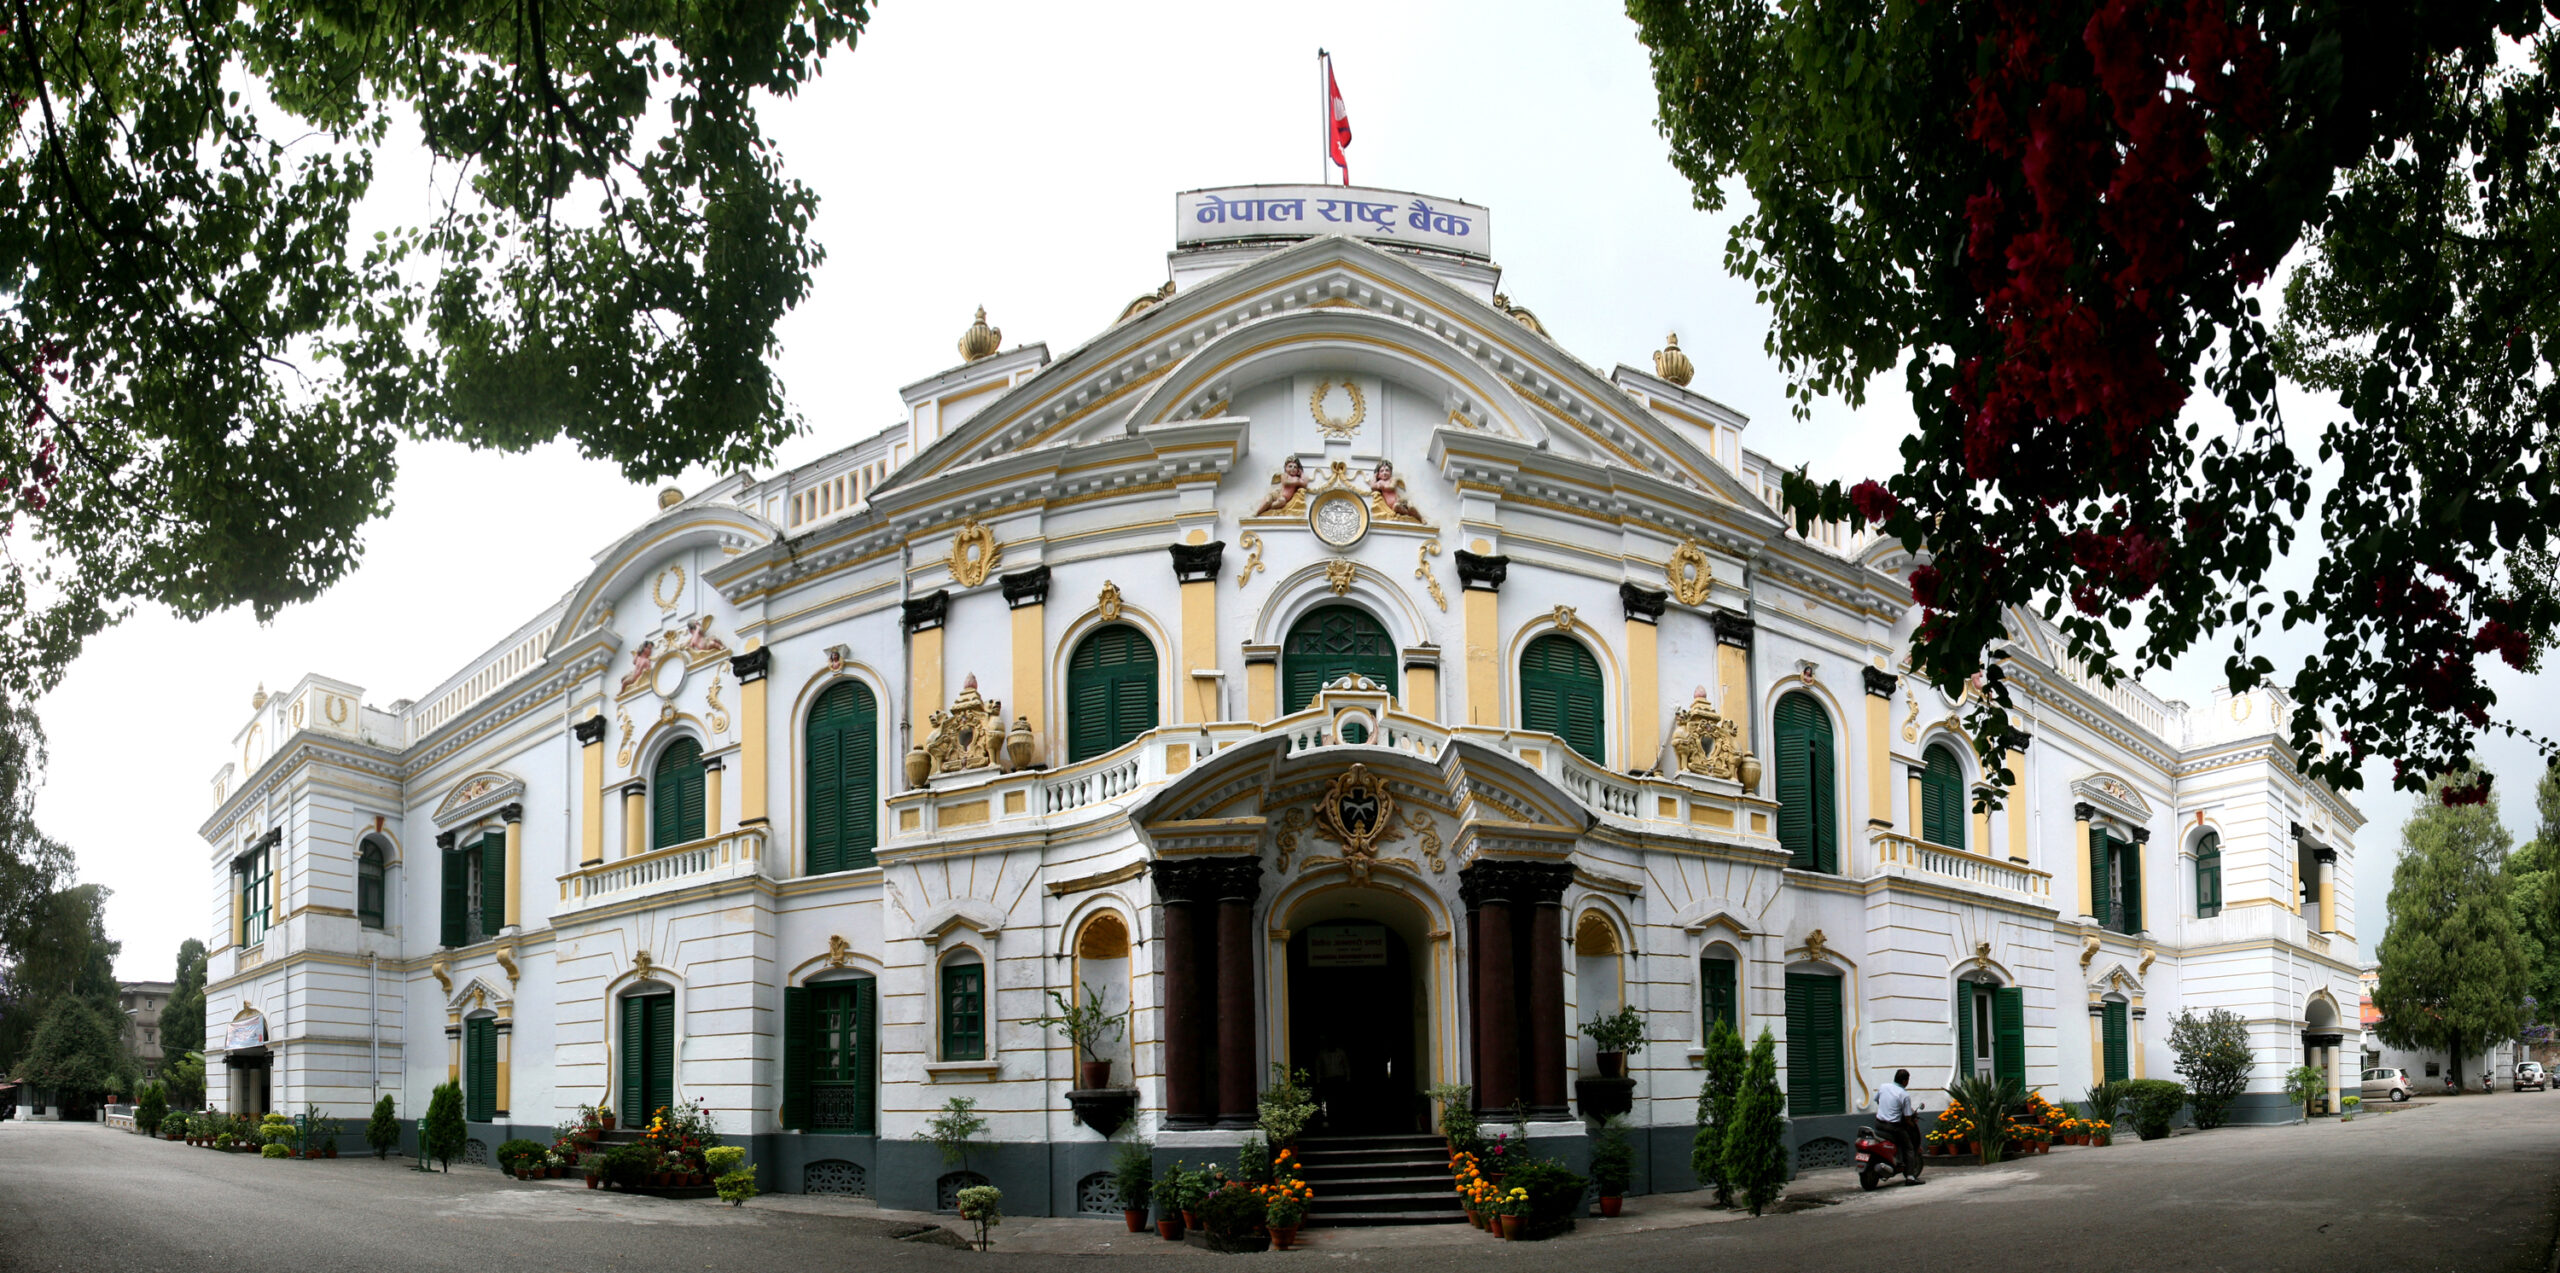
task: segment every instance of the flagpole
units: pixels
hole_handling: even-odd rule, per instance
[[[1319,150],[1320,184],[1330,184],[1332,177],[1330,157],[1331,113],[1329,91],[1326,74],[1328,53],[1320,47],[1318,57],[1318,86],[1320,123]]]

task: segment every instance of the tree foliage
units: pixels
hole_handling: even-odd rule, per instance
[[[2176,1058],[2174,1070],[2186,1080],[2195,1126],[2206,1131],[2227,1124],[2230,1106],[2246,1090],[2255,1059],[2244,1018],[2228,1009],[2214,1008],[2200,1018],[2191,1009],[2182,1011],[2171,1027],[2169,1045]]]
[[[56,1102],[75,1109],[93,1103],[119,1084],[129,1067],[121,1032],[113,1020],[93,999],[76,994],[53,997],[14,1072],[17,1076],[51,1092]]]
[[[29,1047],[56,1005],[67,1000],[84,1000],[111,1018],[120,1018],[114,961],[121,944],[106,937],[103,906],[111,891],[100,885],[86,884],[52,890],[33,900],[27,909],[25,942],[10,969],[5,999],[0,999],[0,1065]]]
[[[2560,1003],[2560,765],[2546,769],[2537,787],[2538,828],[2536,836],[2511,852],[2503,862],[2502,873],[2519,929],[2530,944],[2531,960],[2526,992],[2538,1017]],[[2528,1029],[2539,1024],[2547,1029],[2547,1023],[2528,1019]]]
[[[1718,1205],[1732,1205],[1732,1178],[1726,1173],[1725,1148],[1727,1133],[1736,1122],[1738,1097],[1748,1069],[1743,1043],[1731,1022],[1719,1017],[1711,1028],[1701,1057],[1703,1073],[1696,1114],[1699,1126],[1693,1138],[1692,1167],[1701,1187],[1714,1189]]]
[[[2377,948],[2378,976],[2372,999],[2381,1017],[2376,1033],[2392,1047],[2447,1050],[2458,1083],[2464,1056],[2517,1035],[2533,970],[2531,945],[2518,924],[2501,866],[2511,842],[2492,799],[2453,807],[2424,801],[2402,830],[2404,846],[2388,899],[2388,926]]]
[[[798,427],[770,367],[777,321],[804,297],[821,252],[809,235],[817,197],[791,178],[759,125],[759,101],[793,94],[868,21],[867,0],[530,1],[94,0],[68,5],[13,2],[0,7],[0,525],[24,532],[0,569],[0,688],[22,694],[48,686],[82,641],[139,599],[194,617],[245,603],[262,619],[341,578],[358,560],[361,527],[387,510],[399,438],[441,438],[515,452],[558,438],[647,480],[702,462],[733,468],[759,462]],[[365,241],[356,228],[383,149],[413,129],[436,168],[431,206]]]
[[[48,898],[71,876],[72,854],[65,845],[43,834],[35,822],[34,805],[45,761],[44,736],[36,715],[0,693],[0,965],[13,965],[35,944],[37,920],[45,911]],[[4,1024],[0,1024],[0,1063],[9,1057]],[[0,1014],[6,1014],[5,999],[0,999]]]
[[[1781,1196],[1790,1173],[1790,1156],[1785,1141],[1785,1093],[1776,1079],[1775,1039],[1766,1027],[1751,1048],[1734,1100],[1734,1117],[1725,1137],[1723,1181],[1756,1216]]]
[[[175,979],[171,995],[164,1003],[158,1016],[158,1028],[165,1047],[173,1051],[203,1047],[206,1043],[204,987],[208,952],[201,940],[190,937],[182,941],[177,955]]]
[[[2560,130],[2554,130],[2554,24],[2542,6],[2510,0],[2290,4],[2282,0],[1848,0],[1628,0],[1653,63],[1662,131],[1701,208],[1719,209],[1737,186],[1754,201],[1730,234],[1726,267],[1756,285],[1798,415],[1825,394],[1855,402],[1897,365],[1918,419],[1895,473],[1851,487],[1790,474],[1783,494],[1800,530],[1820,518],[1877,526],[1915,554],[1913,666],[1950,693],[1989,665],[1967,721],[1996,784],[2011,728],[2000,659],[2010,607],[2037,607],[2102,680],[2164,666],[2208,638],[2230,637],[2227,682],[2245,691],[2278,672],[2251,644],[2271,620],[2319,628],[2326,646],[2291,676],[2290,743],[2316,777],[2350,788],[2366,755],[2392,758],[2404,789],[2461,767],[2494,702],[2477,659],[2529,667],[2560,625],[2551,574],[2560,326]],[[2341,476],[2321,504],[2316,584],[2274,598],[2267,575],[2311,504],[2311,473],[2280,418],[2278,372],[2339,396],[2347,408],[2316,448]],[[2279,323],[2261,313],[2266,281],[2288,254],[2299,254]]]
[[[205,1062],[201,1051],[185,1051],[176,1054],[166,1061],[161,1070],[169,1102],[174,1109],[190,1111],[202,1109],[205,1095]]]
[[[420,1126],[421,1159],[435,1159],[449,1173],[451,1160],[463,1150],[468,1137],[461,1086],[458,1081],[450,1081],[434,1087],[427,1113]]]

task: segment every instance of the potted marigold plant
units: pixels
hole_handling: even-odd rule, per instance
[[[1290,1249],[1311,1205],[1312,1189],[1304,1181],[1285,1177],[1265,1187],[1266,1207],[1265,1221],[1275,1248],[1283,1250]]]

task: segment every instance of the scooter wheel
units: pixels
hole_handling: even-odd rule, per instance
[[[1878,1188],[1879,1182],[1879,1174],[1871,1168],[1860,1173],[1860,1184],[1863,1191],[1871,1192]]]

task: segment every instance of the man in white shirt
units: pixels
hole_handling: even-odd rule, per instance
[[[1906,1068],[1896,1071],[1891,1081],[1881,1086],[1877,1091],[1876,1102],[1879,1130],[1896,1144],[1898,1166],[1908,1183],[1919,1184],[1922,1152],[1915,1107],[1906,1089],[1910,1077]]]

